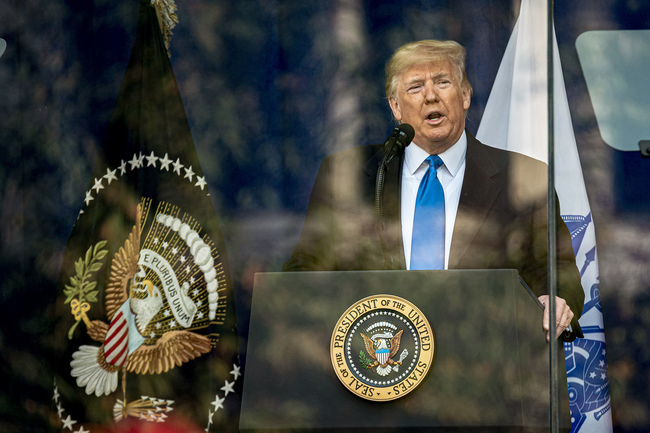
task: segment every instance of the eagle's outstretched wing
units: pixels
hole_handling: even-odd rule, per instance
[[[366,350],[370,356],[374,359],[376,359],[376,355],[375,353],[376,351],[374,347],[374,344],[370,337],[363,333],[359,334],[363,337],[365,345]]]
[[[136,221],[128,238],[125,243],[114,256],[111,266],[110,276],[106,291],[106,307],[108,319],[111,320],[117,311],[128,298],[129,294],[128,290],[129,282],[137,270],[137,266],[139,258],[141,230],[142,204],[138,204],[136,214]]]
[[[390,358],[394,357],[397,353],[399,349],[401,340],[401,337],[403,333],[403,330],[400,330],[396,335],[392,337],[390,343],[390,347],[389,358]]]
[[[168,371],[173,368],[198,357],[203,354],[210,352],[211,348],[211,343],[209,338],[192,332],[184,331],[173,331],[165,333],[153,346],[147,346],[143,345],[130,355],[126,367],[128,372],[133,372],[137,374],[160,374]]]

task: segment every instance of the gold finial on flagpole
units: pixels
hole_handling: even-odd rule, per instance
[[[172,30],[178,22],[178,17],[176,13],[177,7],[174,0],[151,0],[151,4],[155,9],[158,20],[165,45],[169,57],[172,57],[169,48],[171,37],[173,33]]]

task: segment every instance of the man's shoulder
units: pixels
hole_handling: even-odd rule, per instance
[[[471,147],[470,143],[476,147],[481,148],[485,151],[496,157],[501,158],[509,158],[528,159],[539,162],[543,164],[545,163],[518,152],[510,150],[497,147],[492,143],[484,143],[472,136],[468,134],[468,146]]]
[[[472,136],[468,134],[468,149],[467,158],[476,160],[483,164],[488,163],[492,163],[501,170],[514,164],[521,165],[537,170],[547,170],[547,164],[543,162],[523,154],[510,150],[500,148],[487,144],[481,142]]]

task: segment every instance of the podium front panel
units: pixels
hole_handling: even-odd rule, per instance
[[[240,426],[241,430],[278,431],[340,430],[413,431],[549,431],[549,371],[548,348],[541,328],[542,312],[535,300],[519,283],[517,272],[512,270],[386,271],[262,273],[255,278],[246,361]],[[400,399],[383,402],[368,401],[353,394],[337,378],[330,357],[330,339],[339,318],[353,304],[366,297],[380,294],[390,294],[406,299],[418,307],[427,318],[435,332],[435,360],[427,375],[415,390]]]

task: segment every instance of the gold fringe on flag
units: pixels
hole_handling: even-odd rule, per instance
[[[172,30],[178,22],[178,17],[176,13],[177,7],[174,0],[151,0],[151,5],[156,9],[156,13],[167,52],[169,57],[172,57],[169,48],[171,37],[173,33]]]

